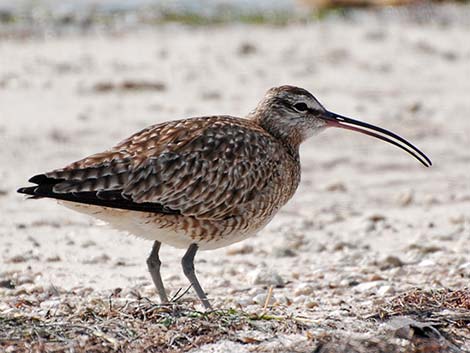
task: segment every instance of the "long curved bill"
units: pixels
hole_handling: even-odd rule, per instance
[[[332,112],[326,111],[322,118],[327,122],[328,126],[341,128],[356,131],[382,140],[392,144],[402,149],[414,157],[426,167],[430,167],[432,164],[431,160],[422,152],[416,147],[401,137],[388,130],[363,122],[339,115]]]

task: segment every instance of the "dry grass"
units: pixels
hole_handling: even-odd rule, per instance
[[[470,340],[470,290],[443,290],[429,291],[417,289],[393,298],[386,306],[374,309],[374,314],[365,318],[356,318],[379,325],[386,323],[391,329],[358,334],[353,326],[349,332],[328,330],[327,325],[301,317],[290,315],[281,308],[260,308],[260,313],[249,313],[235,309],[216,311],[204,313],[188,308],[188,304],[162,306],[136,293],[133,298],[121,298],[117,292],[110,296],[83,296],[72,293],[59,293],[55,296],[44,296],[42,300],[31,296],[8,296],[5,301],[11,309],[0,312],[0,351],[5,352],[160,352],[183,352],[210,343],[226,340],[249,345],[256,351],[272,351],[262,346],[263,341],[272,340],[283,334],[301,334],[305,341],[288,351],[300,352],[335,353],[342,352],[349,353],[382,352],[386,353],[463,352],[460,348],[466,340]]]
[[[385,310],[385,314],[388,316],[410,314],[423,314],[447,309],[450,310],[462,310],[470,315],[470,289],[453,290],[447,289],[442,289],[427,291],[420,289],[416,289],[405,293],[393,299]]]
[[[459,352],[462,345],[470,340],[470,289],[464,289],[454,290],[446,289],[426,290],[416,289],[405,293],[393,299],[385,308],[381,309],[379,315],[382,320],[395,318],[396,336],[415,341],[419,352]]]
[[[186,308],[180,305],[159,305],[148,299],[136,295],[136,299],[108,298],[95,298],[83,299],[69,296],[61,299],[57,307],[44,311],[39,315],[35,308],[38,303],[19,299],[15,304],[17,310],[5,315],[0,315],[0,351],[25,352],[140,352],[182,352],[209,343],[216,342],[222,338],[245,343],[256,343],[257,339],[252,336],[258,332],[277,334],[282,333],[295,333],[303,331],[304,325],[299,319],[272,316],[265,314],[250,314],[234,310],[216,311],[205,313]]]
[[[394,6],[415,4],[419,2],[415,0],[299,0],[304,6],[315,9],[342,7],[364,7],[373,6],[377,7],[384,6]]]

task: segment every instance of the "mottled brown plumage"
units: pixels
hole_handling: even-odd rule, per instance
[[[273,187],[279,184],[292,184],[292,176],[298,182],[298,154],[290,154],[276,139],[252,121],[223,116],[196,118],[159,124],[148,128],[132,136],[106,152],[93,155],[58,170],[46,173],[46,177],[61,181],[53,186],[53,193],[69,193],[96,192],[98,198],[107,199],[105,191],[119,191],[109,194],[108,198],[121,198],[137,203],[155,203],[184,216],[195,217],[199,219],[222,220],[238,216],[248,211],[253,203],[263,203],[269,209],[276,198],[283,198]],[[278,163],[286,163],[286,168],[277,168]],[[291,187],[287,193],[291,194],[296,187]],[[295,175],[290,171],[295,169]]]
[[[85,158],[59,169],[29,179],[38,186],[23,188],[18,191],[38,197],[56,198],[69,207],[104,220],[117,228],[156,241],[147,265],[163,302],[167,299],[159,271],[160,264],[158,253],[161,242],[189,249],[183,260],[183,268],[206,308],[210,305],[195,276],[192,262],[197,249],[213,249],[242,240],[257,233],[293,195],[300,181],[299,145],[307,138],[329,126],[335,126],[360,131],[387,141],[404,149],[426,165],[431,163],[419,150],[401,138],[383,129],[328,112],[309,92],[297,87],[283,86],[269,90],[257,108],[244,119],[227,116],[202,117],[161,123],[142,130],[108,150]],[[356,126],[366,127],[367,131]]]

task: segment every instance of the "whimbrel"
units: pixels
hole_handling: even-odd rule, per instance
[[[160,274],[159,248],[162,243],[187,250],[182,259],[183,270],[204,306],[210,308],[210,304],[195,274],[194,259],[197,250],[217,249],[253,236],[268,223],[279,210],[294,194],[300,182],[299,144],[330,126],[357,131],[380,139],[403,149],[427,167],[431,165],[430,159],[418,149],[401,137],[385,129],[333,113],[325,109],[312,94],[301,88],[289,86],[271,88],[256,108],[245,118],[226,116],[199,117],[167,122],[151,126],[135,134],[108,150],[90,156],[59,169],[32,177],[29,181],[37,185],[18,189],[18,192],[31,195],[35,198],[52,198],[75,210],[98,218],[121,230],[154,241],[147,265],[161,301],[167,303],[168,299]]]

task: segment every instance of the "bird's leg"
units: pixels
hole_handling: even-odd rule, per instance
[[[162,243],[155,241],[153,245],[152,250],[147,260],[147,266],[157,290],[162,304],[165,304],[169,302],[166,293],[162,280],[160,272],[161,262],[159,258],[159,250]]]
[[[182,259],[182,263],[183,271],[186,276],[195,290],[199,298],[204,306],[206,310],[212,310],[212,308],[203,289],[202,288],[195,274],[194,263],[194,258],[199,246],[195,244],[191,244],[187,251]]]

